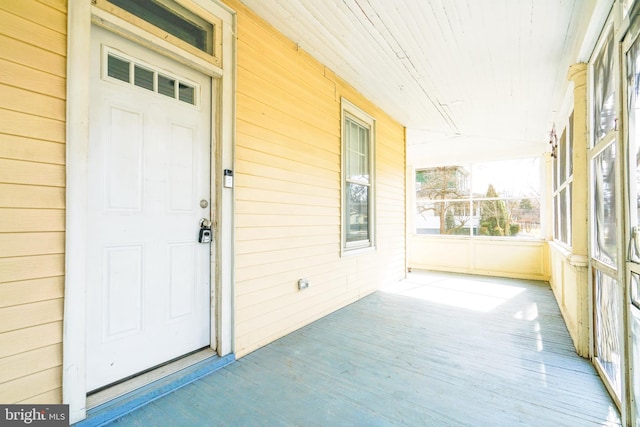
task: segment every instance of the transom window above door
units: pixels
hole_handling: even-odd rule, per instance
[[[179,3],[173,0],[93,0],[97,7],[106,11],[188,52],[221,67],[221,20],[193,4],[189,0]]]
[[[109,80],[114,79],[120,82],[126,83],[196,106],[198,105],[199,86],[198,85],[137,60],[115,51],[107,47],[103,47],[103,71],[102,75],[105,80]]]

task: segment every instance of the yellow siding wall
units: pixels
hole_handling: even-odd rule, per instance
[[[0,0],[0,388],[0,403],[61,403],[61,382],[65,197],[65,118],[66,0]]]
[[[403,278],[405,269],[404,129],[327,69],[235,0],[226,3],[238,12],[236,182],[235,350],[237,356],[241,356],[372,292],[385,283]],[[357,256],[340,256],[340,152],[341,95],[376,118],[377,251]],[[298,292],[298,278],[310,278],[310,288]]]

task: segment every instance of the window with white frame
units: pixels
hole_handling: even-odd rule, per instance
[[[373,247],[375,239],[374,200],[375,187],[374,170],[374,152],[375,120],[369,115],[345,99],[342,99],[342,239],[342,251],[349,251]]]
[[[417,169],[415,178],[416,190],[416,234],[431,235],[481,236],[491,236],[525,238],[537,238],[541,237],[540,220],[540,167],[539,158],[521,159],[450,165]]]
[[[554,239],[568,246],[572,244],[571,214],[572,198],[573,170],[572,160],[573,134],[572,130],[573,122],[573,113],[572,113],[565,129],[562,133],[553,154],[553,201],[554,223]]]

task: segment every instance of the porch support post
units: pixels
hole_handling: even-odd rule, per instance
[[[573,229],[571,246],[574,254],[588,256],[588,227],[587,223],[588,205],[588,162],[587,158],[588,142],[587,117],[587,63],[576,63],[569,67],[569,79],[574,82],[574,96],[573,137],[573,191],[571,220]]]
[[[572,254],[568,262],[575,271],[577,282],[577,331],[575,343],[577,352],[580,356],[589,357],[590,349],[589,285],[588,274],[588,218],[589,202],[588,145],[587,84],[587,63],[577,63],[569,66],[568,79],[574,83],[573,96],[574,102],[572,130],[573,154],[573,174],[571,216],[572,235],[571,240]]]

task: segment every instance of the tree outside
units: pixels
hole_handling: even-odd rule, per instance
[[[469,199],[469,172],[461,166],[446,166],[420,170],[416,172],[416,182],[418,203],[417,208],[419,214],[427,220],[437,217],[439,234],[469,234],[470,222],[472,218],[468,201],[460,201],[460,199]]]

